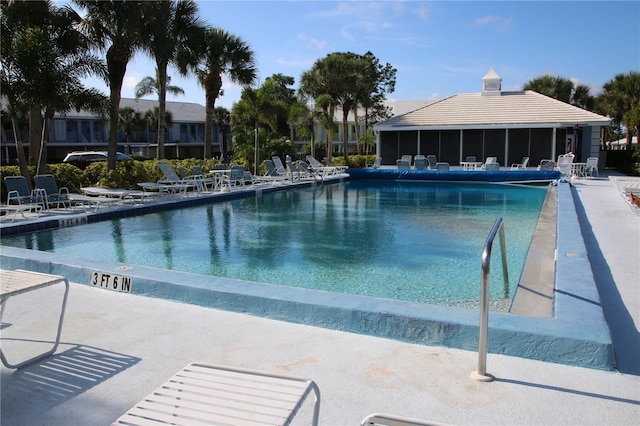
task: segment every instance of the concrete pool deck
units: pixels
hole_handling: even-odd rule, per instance
[[[637,266],[640,258],[640,220],[617,191],[614,182],[603,176],[599,179],[578,180],[576,204],[590,260],[615,349],[618,372],[601,371],[493,354],[488,355],[487,371],[497,377],[493,383],[477,383],[468,377],[478,364],[475,352],[414,344],[284,322],[128,294],[116,293],[78,284],[72,285],[60,347],[55,356],[17,372],[1,367],[2,424],[108,424],[190,361],[202,361],[300,375],[316,380],[322,394],[320,423],[330,425],[357,424],[369,413],[380,411],[452,424],[640,424],[640,339],[638,333],[640,306]],[[30,312],[8,310],[3,325],[7,331],[22,324],[29,332],[43,328]],[[39,306],[57,294],[54,288],[31,293],[32,306]],[[22,357],[24,342],[2,341],[9,356]],[[307,404],[299,419],[302,424],[310,415]],[[54,305],[52,312],[42,314],[56,317]]]

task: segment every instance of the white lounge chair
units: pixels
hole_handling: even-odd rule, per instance
[[[326,166],[324,165],[311,155],[307,155],[306,158],[310,166],[311,170],[320,173],[324,175],[335,174],[343,173],[348,167],[342,166]]]
[[[181,193],[185,195],[187,194],[188,190],[192,189],[200,193],[203,189],[203,184],[198,177],[188,177],[184,179],[180,178],[168,162],[159,162],[158,166],[166,178],[160,180],[156,183],[168,185],[171,185],[173,194]]]
[[[595,173],[595,175],[599,175],[598,165],[598,161],[599,161],[598,157],[589,157],[588,159],[587,157],[585,169],[586,176],[593,177]]]
[[[428,163],[427,159],[423,156],[419,156],[417,155],[414,159],[414,168],[417,170],[427,170],[428,164]]]
[[[561,173],[563,177],[567,178],[572,176],[572,165],[575,156],[572,154],[559,155],[557,163],[557,168]]]
[[[382,159],[381,157],[376,157],[372,166],[371,167],[371,168],[376,169],[380,168]]]
[[[511,170],[526,169],[527,166],[529,161],[529,157],[523,157],[521,163],[513,163],[511,166]]]
[[[113,423],[115,425],[137,425],[160,424],[186,425],[201,424],[268,424],[289,425],[308,397],[313,393],[315,397],[312,424],[317,426],[319,418],[320,400],[320,391],[314,381],[300,377],[201,363],[191,363],[138,403]]]
[[[483,169],[487,169],[487,165],[493,164],[497,164],[499,168],[499,164],[497,161],[497,157],[487,157],[484,164],[480,167]]]
[[[437,162],[437,157],[434,155],[427,155],[428,167],[430,169],[436,169],[436,165],[438,161]]]
[[[397,167],[399,170],[409,170],[411,167],[411,165],[409,161],[401,159],[399,159],[396,161]]]
[[[241,187],[245,187],[245,179],[244,172],[245,174],[244,166],[240,165],[232,165],[228,174],[222,175],[222,190],[225,190],[225,188],[229,191],[233,188]]]
[[[437,162],[436,165],[436,170],[441,171],[446,171],[450,170],[450,166],[448,162]]]
[[[554,170],[556,166],[555,162],[552,160],[548,159],[544,159],[542,160],[541,160],[537,169],[540,170]]]

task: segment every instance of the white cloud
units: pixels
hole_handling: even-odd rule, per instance
[[[480,27],[489,26],[494,29],[498,31],[506,31],[512,27],[513,23],[513,17],[503,17],[495,15],[487,15],[476,19],[475,24]]]
[[[419,6],[413,13],[413,14],[418,16],[421,21],[425,21],[425,22],[430,20],[430,10],[423,6]]]
[[[327,44],[325,40],[321,40],[310,36],[306,34],[302,33],[303,34],[299,34],[297,38],[308,46],[310,46],[317,50],[324,51],[326,48]]]

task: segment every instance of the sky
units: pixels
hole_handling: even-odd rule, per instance
[[[492,66],[502,78],[502,90],[521,90],[528,81],[546,74],[556,75],[590,87],[592,96],[599,94],[604,83],[613,79],[617,74],[640,70],[640,1],[400,1],[197,1],[200,17],[207,25],[221,28],[243,39],[254,52],[260,82],[277,73],[293,77],[297,89],[300,76],[318,60],[333,52],[373,53],[383,65],[388,63],[397,69],[395,91],[387,96],[393,100],[436,100],[458,93],[481,92],[482,78]],[[146,76],[155,76],[155,64],[148,56],[139,52],[128,65],[122,96],[133,99],[135,85]],[[175,69],[169,68],[171,84],[183,88],[185,95],[168,95],[167,100],[205,104],[205,94],[194,77],[181,77]],[[224,79],[224,94],[215,104],[230,109],[240,98],[241,88]],[[107,85],[96,79],[89,79],[85,83],[108,93]]]

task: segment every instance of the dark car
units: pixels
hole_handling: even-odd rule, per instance
[[[84,162],[103,161],[107,160],[107,151],[77,151],[67,154],[63,161],[63,162],[67,163],[80,162]],[[117,152],[117,161],[128,161],[133,160],[133,158],[121,152]]]

